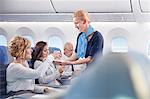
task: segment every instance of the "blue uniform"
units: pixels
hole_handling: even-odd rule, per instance
[[[93,58],[94,58],[98,55],[100,55],[98,54],[102,55],[104,43],[104,41],[103,37],[100,32],[96,31],[95,30],[94,35],[93,33],[90,35],[93,35],[92,38],[88,41],[87,46],[85,58],[87,58],[89,56]],[[80,35],[82,34],[82,32],[78,35],[77,40],[77,42],[75,52],[77,53],[78,40]]]

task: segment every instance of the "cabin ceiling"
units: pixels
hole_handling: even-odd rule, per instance
[[[72,20],[72,16],[73,12],[79,9],[84,9],[88,11],[90,15],[93,22],[150,22],[150,0],[0,0],[0,22],[71,22]]]

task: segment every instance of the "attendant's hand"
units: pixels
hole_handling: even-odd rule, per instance
[[[61,63],[63,64],[61,65],[74,65],[74,61],[65,61]]]
[[[54,60],[53,63],[57,65],[62,65],[63,60]]]

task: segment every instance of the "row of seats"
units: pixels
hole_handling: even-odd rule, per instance
[[[6,69],[8,65],[13,59],[10,55],[8,51],[8,47],[4,46],[0,46],[0,99],[2,99],[6,97],[6,87],[7,83],[6,82]]]

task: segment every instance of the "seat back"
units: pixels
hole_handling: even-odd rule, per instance
[[[13,57],[9,54],[8,47],[4,46],[0,46],[0,64],[8,64],[13,61]]]
[[[7,84],[6,77],[6,70],[9,63],[13,61],[13,59],[10,55],[8,51],[8,48],[5,46],[0,46],[0,99],[2,99],[6,97],[6,88]]]
[[[8,54],[7,51],[8,53],[7,47],[3,46],[0,46],[0,64],[7,64],[8,62]]]
[[[34,69],[34,65],[33,67],[34,63],[32,59],[27,61],[29,65],[30,68]],[[32,54],[35,50],[34,47],[31,47],[32,51]]]
[[[3,65],[5,64],[0,64],[0,99],[5,98],[6,95],[6,91],[7,87],[6,89],[7,84],[6,77],[6,70],[8,66],[7,64]]]
[[[85,72],[81,74],[79,78],[76,78],[76,82],[74,82],[72,86],[69,89],[66,94],[61,94],[55,97],[52,98],[55,99],[150,99],[150,71],[149,73],[150,67],[150,62],[148,58],[146,56],[139,53],[133,52],[129,52],[131,53],[109,53],[106,55],[97,60],[97,62],[91,65]]]
[[[61,53],[61,50],[59,48],[55,47],[49,47],[49,52],[52,53],[55,51],[60,51]]]
[[[72,87],[66,96],[65,99],[79,99],[77,98],[86,99],[138,99],[137,94],[135,91],[134,84],[132,78],[130,74],[130,61],[125,58],[131,58],[127,55],[117,54],[110,54],[97,61],[97,63],[93,64],[91,64],[90,68],[85,72],[84,72],[74,85]]]

